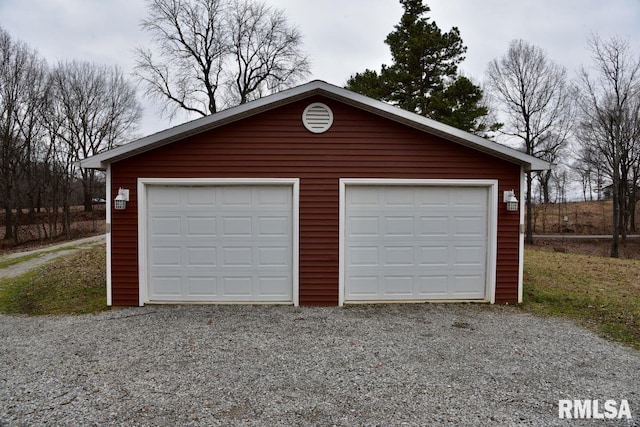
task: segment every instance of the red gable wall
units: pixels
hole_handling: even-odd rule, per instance
[[[493,157],[326,98],[315,97],[273,110],[112,164],[112,200],[120,187],[131,189],[130,200],[125,211],[112,211],[112,305],[138,305],[137,216],[137,178],[300,178],[300,305],[338,305],[338,264],[339,178],[469,179],[499,179],[499,191],[514,189],[518,195],[520,166]],[[519,213],[506,211],[504,204],[498,206],[496,302],[517,302],[519,246]],[[304,108],[312,102],[324,102],[334,111],[334,125],[325,134],[312,134],[304,128],[301,119]]]

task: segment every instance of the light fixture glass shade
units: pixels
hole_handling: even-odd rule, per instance
[[[519,203],[517,199],[514,195],[510,195],[512,196],[509,196],[506,203],[507,209],[509,211],[517,211]]]
[[[126,199],[122,194],[118,194],[115,199],[114,202],[114,209],[119,210],[124,210],[126,207]]]

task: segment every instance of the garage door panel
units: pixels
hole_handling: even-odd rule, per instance
[[[486,257],[484,251],[485,250],[483,246],[477,245],[479,246],[467,246],[463,247],[457,246],[453,248],[453,265],[457,267],[468,266],[484,267]]]
[[[156,215],[151,218],[151,227],[155,230],[153,238],[178,237],[178,239],[181,235],[182,226],[181,228],[181,220],[180,216],[166,216]]]
[[[379,276],[364,275],[360,276],[356,274],[350,276],[349,289],[349,295],[353,297],[356,300],[373,300],[379,298],[380,292],[378,283],[380,278]]]
[[[349,248],[347,264],[353,267],[372,266],[377,266],[380,264],[379,255],[379,246],[353,246]]]
[[[186,248],[186,267],[214,267],[218,264],[217,261],[217,247],[208,247],[204,246],[198,247],[193,247],[191,246]]]
[[[446,271],[444,274],[438,274],[434,272],[432,275],[422,275],[418,277],[418,295],[426,299],[437,297],[445,297],[448,295],[449,281],[449,276]]]
[[[452,293],[456,296],[460,298],[477,299],[484,297],[484,293],[479,291],[477,287],[477,283],[483,278],[481,274],[475,275],[456,275],[452,278],[454,279]]]
[[[415,205],[415,189],[411,187],[399,187],[393,190],[395,191],[390,191],[382,193],[382,197],[384,202],[384,207],[393,209],[396,208],[413,208]]]
[[[171,266],[172,267],[178,267],[181,265],[182,253],[182,248],[178,246],[162,246],[160,247],[154,247],[150,254],[150,265],[154,266],[163,267]]]
[[[416,199],[416,205],[422,210],[427,207],[430,210],[441,208],[446,209],[450,208],[450,193],[448,188],[442,187],[431,187],[428,192],[422,191],[422,189],[418,189]]]
[[[262,246],[257,249],[258,253],[258,267],[287,267],[290,263],[290,252],[288,247],[284,246]]]
[[[217,281],[217,277],[205,276],[189,276],[187,279],[188,295],[196,297],[205,297],[210,298],[218,296]]]
[[[258,237],[268,238],[275,237],[287,237],[290,233],[292,227],[290,217],[286,216],[261,216],[257,218],[257,233]]]
[[[290,208],[291,204],[291,193],[281,191],[281,189],[277,188],[265,188],[258,192],[257,205],[262,209],[267,209],[271,207],[279,209],[286,209]]]
[[[380,195],[376,188],[370,187],[372,188],[362,188],[361,191],[356,192],[352,192],[348,195],[347,193],[348,203],[351,209],[355,211],[361,210],[365,210],[369,209],[373,207],[379,207],[380,201]]]
[[[384,275],[384,294],[389,298],[399,298],[412,297],[414,293],[414,289],[413,284],[414,280],[413,276],[403,275]]]
[[[483,216],[462,216],[456,215],[453,223],[454,225],[453,236],[466,238],[471,237],[478,237],[486,240],[486,218]]]
[[[238,207],[251,208],[253,199],[252,198],[252,187],[234,186],[230,186],[226,187],[218,187],[217,192],[220,196],[222,207],[237,209]]]
[[[478,191],[478,188],[468,187],[458,187],[455,191],[451,193],[452,197],[453,206],[457,207],[470,208],[477,208],[479,211],[486,207],[486,192]]]
[[[291,277],[289,276],[275,276],[273,277],[263,276],[258,278],[259,283],[260,295],[265,298],[273,298],[280,299],[288,297],[288,288],[290,287]]]
[[[446,216],[421,216],[418,221],[418,230],[419,236],[423,237],[444,236],[449,236],[449,218]]]
[[[206,237],[211,237],[217,235],[217,221],[216,217],[209,214],[205,214],[201,215],[190,215],[185,218],[186,226],[186,233],[187,237],[193,237],[197,238]]]
[[[420,266],[428,266],[432,267],[441,266],[448,266],[450,262],[449,247],[447,246],[435,245],[437,246],[420,246],[418,253],[419,257],[418,261]]]
[[[196,208],[200,209],[207,208],[212,208],[216,206],[216,192],[211,190],[207,187],[187,187],[183,195],[186,199],[184,205],[188,208]]]
[[[384,222],[385,229],[384,229],[382,234],[387,237],[394,236],[402,236],[409,237],[415,235],[415,218],[412,216],[386,216]]]
[[[433,299],[485,299],[488,237],[488,189],[484,187],[381,186],[354,186],[346,188],[345,237],[345,301],[354,301]]]
[[[173,188],[169,187],[159,187],[155,188],[152,196],[149,196],[148,205],[149,209],[162,208],[179,208],[181,205],[181,194],[175,192]]]
[[[293,298],[293,235],[292,186],[255,186],[245,185],[192,187],[150,185],[147,189],[147,253],[148,301],[228,302],[291,302]]]
[[[371,216],[354,216],[349,219],[349,228],[351,236],[371,236],[378,237],[380,232],[379,225],[379,218]]]
[[[414,246],[385,246],[383,253],[384,254],[383,261],[383,266],[400,267],[410,267],[414,265]]]
[[[153,276],[152,278],[154,282],[154,298],[161,299],[174,298],[182,295],[182,280],[181,276],[177,276]]]
[[[222,216],[222,238],[231,237],[253,237],[252,222],[252,216]]]
[[[246,267],[251,268],[253,264],[252,247],[232,247],[226,246],[222,248],[222,267]]]
[[[246,276],[232,277],[226,276],[222,278],[223,286],[224,297],[229,298],[234,298],[239,297],[243,299],[250,298],[253,296],[253,278],[250,276]]]

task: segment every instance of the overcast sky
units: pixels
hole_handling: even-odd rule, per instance
[[[629,39],[634,50],[640,54],[640,0],[428,0],[432,18],[444,32],[457,25],[468,51],[461,68],[466,75],[478,83],[482,82],[487,63],[505,53],[511,40],[521,38],[546,50],[551,59],[566,67],[571,78],[582,64],[589,65],[590,58],[585,48],[588,36],[595,31],[605,39],[613,35]],[[147,43],[145,34],[141,32],[139,24],[146,12],[145,0],[0,0],[0,25],[14,38],[27,42],[51,63],[61,60],[79,59],[112,65],[118,64],[129,74],[132,70],[133,62],[132,47]],[[401,17],[402,8],[398,0],[266,0],[267,4],[283,9],[291,22],[299,27],[304,36],[305,47],[312,61],[312,79],[320,79],[342,87],[350,75],[368,68],[377,69],[384,63],[390,63],[390,55],[384,39]],[[187,117],[179,117],[172,123],[158,117],[155,109],[144,99],[145,113],[140,133],[148,134],[185,121]]]

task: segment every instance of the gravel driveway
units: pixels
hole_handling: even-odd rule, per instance
[[[640,352],[608,342],[583,329],[561,320],[538,318],[505,306],[457,305],[388,305],[339,308],[300,308],[273,306],[154,306],[113,311],[91,316],[35,318],[0,316],[0,425],[139,425],[143,426],[288,425],[595,425],[595,421],[558,420],[558,399],[627,399],[634,419],[621,419],[606,425],[638,425],[640,414]]]

